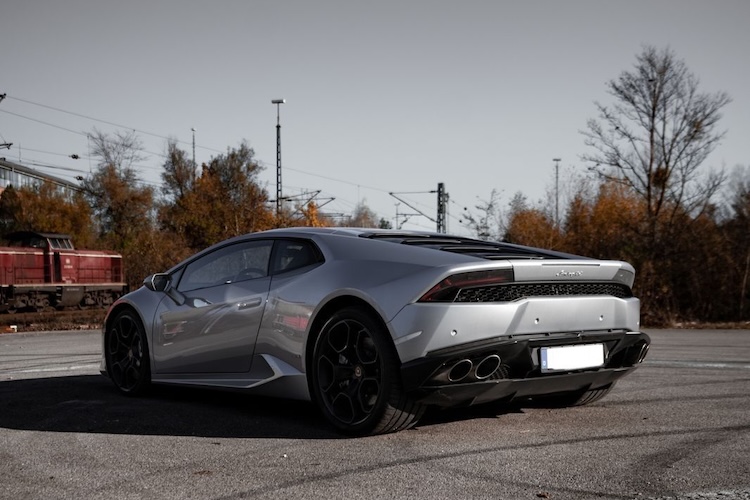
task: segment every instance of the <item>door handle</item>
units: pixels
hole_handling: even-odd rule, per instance
[[[242,302],[238,304],[238,310],[243,310],[253,308],[261,305],[262,301],[261,298],[256,298],[246,302]]]

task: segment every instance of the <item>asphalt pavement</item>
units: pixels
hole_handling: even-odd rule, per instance
[[[651,330],[652,350],[642,366],[618,384],[606,398],[589,406],[563,409],[486,406],[459,410],[430,411],[415,429],[390,435],[350,439],[333,432],[310,404],[203,390],[160,388],[147,398],[124,398],[99,371],[100,332],[66,332],[0,335],[0,498],[182,499],[187,498],[359,498],[616,499],[750,499],[750,330]]]

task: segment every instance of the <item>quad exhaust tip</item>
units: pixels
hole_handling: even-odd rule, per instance
[[[463,380],[468,377],[472,370],[473,364],[471,360],[467,359],[463,359],[455,363],[450,370],[448,374],[448,380],[451,382],[459,382]]]
[[[478,381],[487,379],[497,372],[501,364],[501,358],[495,354],[486,356],[475,365],[473,361],[467,358],[458,361],[454,363],[448,372],[447,377],[449,381],[454,383],[466,380],[467,378]]]
[[[475,373],[475,377],[479,380],[483,380],[488,378],[494,374],[499,368],[501,363],[501,360],[499,356],[494,354],[483,359],[476,367]]]

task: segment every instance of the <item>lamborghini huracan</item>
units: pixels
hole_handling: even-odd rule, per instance
[[[633,296],[634,268],[626,262],[591,259],[548,250],[436,233],[352,228],[288,228],[248,234],[211,246],[163,273],[147,277],[142,287],[120,298],[109,310],[104,323],[101,370],[123,394],[138,395],[154,384],[214,387],[256,394],[313,401],[325,418],[342,433],[361,435],[391,432],[413,427],[428,406],[459,407],[491,402],[552,402],[556,405],[582,405],[604,398],[620,378],[635,369],[645,358],[651,339],[640,331],[640,302]]]

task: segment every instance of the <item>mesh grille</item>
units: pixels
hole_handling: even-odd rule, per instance
[[[454,302],[508,302],[530,297],[565,296],[580,296],[603,295],[625,298],[633,297],[631,291],[626,285],[615,283],[530,283],[526,284],[516,284],[500,285],[462,289],[455,298]]]

